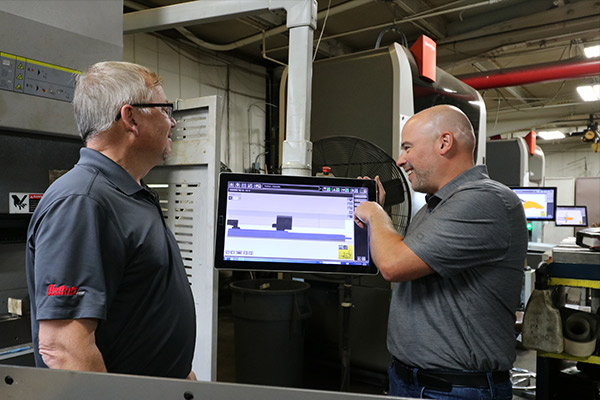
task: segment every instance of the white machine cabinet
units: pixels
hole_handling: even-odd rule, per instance
[[[213,267],[216,203],[216,195],[220,165],[220,140],[217,136],[219,125],[220,98],[216,96],[177,101],[174,114],[177,124],[173,132],[173,153],[164,163],[152,169],[144,181],[158,192],[165,220],[177,240],[193,293],[196,307],[196,345],[193,363],[193,370],[199,380],[210,381],[216,380],[218,274]]]

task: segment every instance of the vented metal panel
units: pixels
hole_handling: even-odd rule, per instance
[[[178,141],[204,137],[208,136],[209,123],[208,110],[200,110],[196,111],[181,111],[178,115],[177,122],[178,124],[173,133],[174,140]]]
[[[153,185],[155,190],[159,194],[161,207],[165,220],[172,231],[180,248],[185,268],[192,285],[193,267],[197,258],[194,249],[194,240],[199,237],[199,233],[194,231],[195,203],[201,200],[202,193],[200,192],[201,183],[163,183],[165,184]]]
[[[218,96],[178,101],[174,115],[178,124],[173,133],[173,153],[165,163],[152,169],[144,180],[159,193],[161,207],[167,224],[174,234],[180,248],[187,275],[192,288],[196,309],[196,347],[193,364],[193,369],[199,380],[216,380],[217,307],[218,289],[218,276],[213,265],[214,259],[217,179],[220,169],[220,141],[217,137],[218,127]]]

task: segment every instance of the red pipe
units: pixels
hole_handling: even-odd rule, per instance
[[[586,59],[574,59],[563,61],[510,68],[501,70],[458,76],[456,77],[472,87],[477,90],[523,85],[533,83],[580,78],[600,75],[600,57]]]

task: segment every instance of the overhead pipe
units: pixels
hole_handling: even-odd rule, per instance
[[[500,70],[457,76],[457,78],[477,90],[516,86],[527,84],[560,80],[572,79],[596,76],[600,76],[600,56],[595,58],[585,59],[579,58],[562,61],[510,68]]]
[[[190,41],[199,46],[214,51],[230,51],[262,40],[266,38],[286,32],[289,28],[284,24],[256,34],[229,43],[219,44],[208,42],[201,39],[196,36],[185,27],[176,27],[177,30]],[[339,14],[372,2],[374,0],[352,0],[345,3],[332,7],[329,11],[329,16]],[[149,9],[149,7],[143,6],[131,0],[123,0],[125,5],[137,10],[142,10]],[[317,19],[323,19],[327,13],[327,9],[317,13]],[[128,31],[124,28],[124,34],[133,33]],[[126,13],[123,18],[128,18]]]

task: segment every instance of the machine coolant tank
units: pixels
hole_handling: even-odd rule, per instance
[[[562,353],[564,349],[564,342],[561,317],[559,310],[552,304],[551,295],[551,291],[548,287],[547,282],[547,263],[541,263],[536,273],[536,288],[531,295],[526,307],[523,319],[522,333],[523,345],[528,349],[554,353]]]

